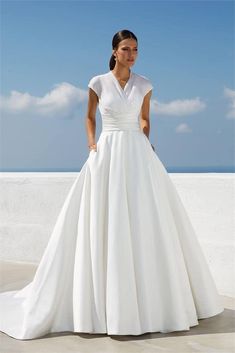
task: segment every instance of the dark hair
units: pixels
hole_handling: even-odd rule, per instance
[[[113,37],[112,42],[112,49],[117,49],[118,47],[118,45],[122,40],[132,38],[136,40],[138,43],[137,38],[134,34],[134,33],[128,30],[120,30],[122,31],[118,31]],[[112,71],[115,66],[116,62],[114,58],[114,57],[113,53],[112,55],[109,62],[109,67]]]

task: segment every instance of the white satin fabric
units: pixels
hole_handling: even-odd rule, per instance
[[[199,323],[198,319],[211,317],[220,313],[224,310],[210,271],[189,218],[178,194],[166,170],[139,125],[139,114],[144,95],[153,87],[148,79],[132,72],[127,84],[123,90],[110,70],[105,74],[93,77],[88,85],[98,94],[103,127],[97,143],[97,152],[91,151],[88,158],[70,189],[32,282],[20,290],[0,293],[0,307],[1,313],[0,330],[17,339],[29,339],[39,337],[51,332],[71,331],[76,332],[103,333],[119,335],[137,335],[147,332],[167,332],[187,330]]]

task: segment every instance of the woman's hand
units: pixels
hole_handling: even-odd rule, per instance
[[[88,146],[90,151],[93,150],[97,151],[97,144],[95,143],[96,144],[92,144]]]

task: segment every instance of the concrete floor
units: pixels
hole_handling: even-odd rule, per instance
[[[10,337],[0,331],[0,353],[21,353],[25,352],[40,353],[121,353],[156,353],[160,352],[169,353],[189,353],[193,352],[212,353],[235,353],[235,298],[223,296],[225,311],[217,316],[211,318],[199,320],[199,325],[193,327],[188,331],[175,332],[166,334],[160,333],[150,333],[137,336],[124,336],[114,335],[108,336],[104,334],[90,334],[65,332],[61,333],[49,334],[41,338],[21,341]],[[1,288],[0,291],[12,290],[21,288],[31,281],[36,270],[36,266],[32,265],[19,263],[1,262],[0,267]]]

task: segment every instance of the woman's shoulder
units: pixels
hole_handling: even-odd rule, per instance
[[[146,76],[141,74],[135,73],[134,74],[140,82],[151,82],[151,80]]]
[[[93,89],[95,91],[99,98],[100,98],[103,84],[103,77],[104,79],[107,75],[107,73],[101,73],[103,74],[98,74],[91,77],[88,83],[88,87]]]
[[[139,86],[141,91],[144,97],[150,90],[152,90],[154,87],[151,81],[147,76],[140,74],[135,73],[135,81],[136,81],[138,86]]]

